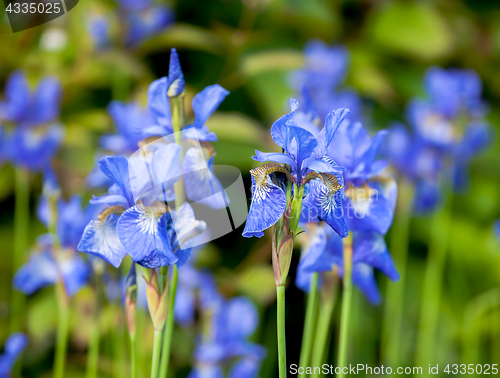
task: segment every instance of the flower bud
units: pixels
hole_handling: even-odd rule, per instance
[[[168,310],[168,284],[166,284],[162,293],[160,293],[160,289],[157,276],[155,271],[156,270],[152,269],[148,279],[146,279],[146,287],[147,301],[149,310],[153,323],[155,330],[162,331],[164,327]]]
[[[276,286],[283,286],[286,281],[290,266],[294,244],[294,237],[293,232],[288,233],[286,225],[281,234],[280,240],[277,242],[276,238],[277,230],[273,233],[272,252],[273,272],[274,270],[275,280]]]

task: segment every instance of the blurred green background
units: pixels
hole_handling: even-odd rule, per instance
[[[366,126],[374,131],[386,127],[394,120],[404,121],[404,107],[409,98],[423,94],[422,77],[429,66],[472,68],[478,72],[484,83],[484,96],[491,106],[489,121],[497,131],[500,125],[500,3],[483,0],[390,1],[260,0],[189,0],[168,2],[176,14],[175,25],[132,48],[126,48],[119,41],[120,26],[117,17],[117,6],[112,0],[82,0],[69,14],[44,25],[12,34],[2,5],[0,11],[0,88],[12,71],[22,67],[33,82],[46,75],[55,75],[62,81],[64,93],[61,120],[66,127],[65,139],[56,164],[65,196],[99,194],[86,188],[85,179],[93,165],[100,135],[114,132],[114,125],[105,108],[112,99],[146,101],[146,91],[151,81],[167,74],[170,48],[178,49],[187,85],[187,105],[193,95],[208,85],[218,83],[231,92],[207,125],[218,134],[216,163],[238,166],[249,183],[248,170],[256,166],[251,157],[255,149],[268,150],[273,147],[268,131],[273,121],[285,112],[288,98],[294,94],[288,84],[288,73],[303,66],[302,48],[309,39],[318,38],[333,44],[345,44],[351,52],[351,66],[345,85],[356,89],[363,98]],[[442,304],[436,343],[436,361],[442,364],[463,362],[465,345],[472,345],[477,363],[500,363],[500,293],[493,291],[482,301],[477,297],[492,290],[500,290],[500,243],[492,232],[492,222],[500,216],[500,160],[499,143],[498,139],[471,164],[472,179],[469,191],[454,195],[449,254],[446,261]],[[213,242],[200,255],[198,264],[214,270],[221,291],[228,296],[239,294],[248,295],[259,305],[262,324],[252,340],[265,345],[270,351],[261,371],[261,377],[276,377],[274,280],[271,265],[271,243],[268,235],[261,239],[244,239],[238,231]],[[29,298],[26,329],[32,341],[24,358],[23,375],[27,377],[51,376],[56,316],[54,291],[48,287]],[[405,291],[401,366],[413,366],[422,279],[426,260],[430,218],[420,217],[412,220],[409,265]],[[8,336],[8,310],[12,273],[13,168],[5,164],[0,169],[0,342]],[[374,307],[356,290],[354,304],[350,361],[374,366],[380,363],[380,342],[383,305]],[[119,308],[107,308],[100,321],[103,333],[100,361],[100,377],[123,377],[127,368],[128,350],[116,350],[116,339],[126,342],[124,317]],[[84,376],[92,302],[89,290],[82,290],[73,303],[71,339],[67,377]],[[293,284],[299,254],[296,250],[287,292],[287,342],[289,363],[298,363],[306,297]],[[172,361],[178,377],[186,377],[191,365],[195,331],[176,328]],[[94,50],[88,31],[89,16],[100,12],[110,19],[114,43],[104,51]],[[152,331],[145,311],[139,326],[147,336],[140,348],[141,376],[147,376],[152,344]],[[30,243],[44,230],[34,215],[41,189],[41,176],[32,176]],[[339,316],[337,307],[329,360],[333,362]],[[388,281],[380,275],[379,284],[383,294]]]

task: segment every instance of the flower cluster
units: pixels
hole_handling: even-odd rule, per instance
[[[106,195],[94,198],[91,203],[106,206],[97,219],[90,222],[86,228],[78,247],[80,251],[99,256],[117,268],[126,254],[130,255],[133,261],[147,268],[155,268],[176,263],[180,266],[186,262],[190,252],[189,240],[206,230],[205,222],[196,220],[191,205],[186,202],[179,204],[175,210],[170,210],[168,203],[183,195],[175,192],[174,186],[182,180],[187,199],[218,209],[226,207],[227,199],[217,179],[212,173],[213,151],[208,145],[201,146],[198,142],[216,140],[215,134],[209,131],[205,122],[229,92],[217,85],[210,86],[194,97],[192,105],[195,116],[194,122],[175,134],[182,137],[182,146],[176,143],[172,135],[174,127],[170,103],[184,91],[184,80],[175,48],[172,52],[168,76],[153,82],[148,91],[148,110],[142,110],[135,104],[112,103],[110,109],[120,134],[103,138],[103,144],[108,150],[130,153],[134,144],[140,149],[127,158],[123,156],[105,156],[99,162],[100,169],[112,182]],[[133,122],[140,119],[140,124]]]
[[[4,91],[4,101],[0,103],[0,122],[12,125],[12,130],[6,133],[4,128],[0,128],[0,135],[1,159],[6,159],[16,165],[32,171],[39,171],[48,166],[50,160],[56,153],[63,137],[63,129],[57,120],[59,116],[61,91],[59,83],[56,78],[48,77],[42,80],[34,91],[30,90],[26,76],[22,71],[16,71],[8,79]]]
[[[415,99],[409,102],[407,110],[408,120],[413,130],[413,137],[402,124],[394,124],[384,149],[391,162],[406,179],[414,183],[416,188],[414,202],[416,212],[432,211],[439,203],[445,186],[461,190],[468,182],[467,170],[470,160],[489,143],[490,135],[489,127],[484,118],[487,112],[487,107],[481,98],[482,87],[479,76],[472,70],[444,69],[435,67],[428,70],[425,77],[426,99]]]

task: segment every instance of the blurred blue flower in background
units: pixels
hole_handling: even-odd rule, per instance
[[[4,133],[2,145],[6,157],[12,162],[17,165],[31,170],[38,171],[45,167],[49,161],[56,153],[62,140],[63,134],[62,127],[57,122],[60,110],[61,89],[58,80],[52,77],[48,77],[42,80],[34,91],[30,91],[25,74],[21,71],[15,71],[8,79],[4,91],[4,101],[0,102],[0,121],[12,124],[15,128],[9,133]]]
[[[116,0],[119,6],[124,18],[125,25],[127,25],[125,40],[127,44],[132,45],[139,43],[148,38],[160,32],[173,24],[175,18],[174,13],[171,8],[163,4],[157,4],[151,0]]]
[[[4,353],[0,357],[0,378],[7,378],[11,376],[11,373],[17,359],[27,346],[29,341],[27,336],[22,333],[12,333],[8,338],[5,343]]]
[[[500,220],[497,220],[494,224],[494,230],[496,234],[496,235],[500,241]]]
[[[304,50],[305,60],[305,68],[297,71],[292,74],[290,79],[291,85],[296,91],[302,93],[302,102],[305,96],[310,96],[319,114],[320,119],[323,120],[332,109],[347,108],[351,110],[351,119],[356,120],[361,120],[362,112],[362,105],[360,97],[353,89],[341,88],[341,86],[345,81],[350,63],[350,55],[348,49],[344,46],[340,45],[336,46],[329,46],[320,40],[311,40],[306,46]]]
[[[237,297],[221,302],[219,307],[213,310],[210,322],[209,334],[203,335],[195,352],[195,367],[187,377],[192,378],[210,378],[223,377],[223,366],[228,365],[236,359],[236,363],[232,365],[228,374],[229,378],[251,377],[255,378],[259,376],[261,362],[266,355],[265,347],[247,341],[248,337],[254,333],[258,325],[258,312],[252,302],[243,297]]]
[[[103,50],[109,47],[110,41],[110,25],[108,19],[102,14],[92,13],[89,18],[87,22],[87,26],[90,37],[94,45],[97,50]]]
[[[492,135],[490,127],[485,118],[488,108],[482,99],[482,85],[479,77],[473,70],[445,69],[433,67],[426,72],[425,80],[426,99],[413,99],[408,103],[407,114],[409,122],[413,129],[413,136],[399,123],[394,124],[384,147],[384,152],[403,177],[415,185],[414,208],[417,213],[432,211],[441,203],[444,187],[459,190],[468,186],[468,167],[472,159],[489,144]]]
[[[377,304],[381,301],[374,274],[374,269],[379,270],[392,280],[396,282],[399,278],[396,268],[385,243],[383,235],[373,232],[353,232],[352,281],[364,293],[371,303]],[[312,272],[319,272],[336,270],[341,278],[343,274],[343,251],[344,247],[341,238],[328,227],[323,224],[309,224],[307,229],[308,241],[307,245],[303,250],[301,259],[299,263],[296,280],[296,285],[304,291],[309,291]]]

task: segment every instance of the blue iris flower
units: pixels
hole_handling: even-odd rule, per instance
[[[395,281],[399,279],[399,275],[385,243],[383,236],[375,232],[353,232],[352,281],[365,295],[371,303],[377,304],[381,301],[374,274],[374,269],[379,270],[392,280]],[[343,243],[341,238],[328,227],[323,224],[310,225],[308,233],[309,240],[299,263],[296,281],[296,285],[304,291],[308,291],[309,287],[311,274],[315,272],[330,271],[335,267],[342,278],[343,274]]]
[[[57,213],[56,236],[59,242],[57,246],[54,242],[54,235],[45,234],[38,237],[35,250],[28,262],[17,271],[13,280],[14,287],[29,296],[43,287],[57,283],[62,278],[68,296],[72,296],[87,283],[90,275],[90,269],[88,265],[76,252],[76,247],[83,233],[85,226],[99,210],[94,206],[88,206],[82,210],[80,197],[74,196],[67,203],[63,200],[57,201]],[[53,221],[48,198],[56,192],[54,178],[50,173],[45,177],[44,193],[38,211],[41,222],[48,227]]]
[[[149,152],[146,161],[133,156],[128,160],[122,156],[103,158],[99,163],[102,171],[114,181],[107,194],[101,197],[95,197],[91,202],[95,204],[102,204],[110,206],[102,212],[98,219],[89,222],[77,247],[80,251],[98,256],[117,268],[126,254],[130,255],[134,262],[149,268],[164,266],[176,263],[180,266],[187,261],[190,251],[189,240],[205,230],[205,223],[196,220],[191,206],[185,203],[176,210],[168,213],[165,202],[175,198],[170,195],[172,186],[180,177],[180,157],[181,147],[175,144],[166,144]],[[152,185],[150,175],[153,182],[159,185]]]
[[[89,18],[87,25],[88,31],[90,35],[92,41],[94,45],[97,50],[102,50],[108,47],[110,38],[110,25],[108,20],[103,15],[99,14],[92,14]]]
[[[12,333],[8,338],[5,343],[4,353],[0,357],[0,378],[7,378],[11,376],[11,373],[17,359],[27,346],[29,342],[28,338],[25,334],[21,333]]]
[[[397,124],[393,127],[385,147],[386,154],[402,176],[415,184],[414,208],[419,213],[434,210],[440,202],[444,185],[449,186],[455,189],[464,189],[468,183],[468,167],[472,158],[479,152],[486,147],[491,139],[490,127],[484,118],[488,110],[482,98],[482,85],[479,77],[473,70],[445,69],[434,67],[427,71],[425,78],[426,99],[414,99],[409,102],[407,110],[408,119],[415,135],[410,135],[402,125]]]
[[[348,49],[344,46],[329,46],[322,41],[318,40],[312,40],[306,46],[304,50],[305,60],[305,65],[304,69],[294,72],[291,76],[291,84],[294,89],[301,92],[303,102],[309,95],[315,105],[320,119],[325,119],[326,115],[333,109],[343,108],[347,108],[351,110],[351,119],[356,120],[361,120],[361,100],[358,95],[354,90],[345,88],[339,89],[340,85],[344,83],[348,70],[350,62],[350,55]]]
[[[56,123],[59,112],[61,92],[59,82],[53,77],[44,78],[35,90],[31,93],[25,74],[21,71],[16,71],[8,78],[4,92],[4,101],[0,103],[0,121],[11,123],[15,126],[12,132],[4,134],[2,146],[6,157],[15,164],[31,170],[38,171],[45,167],[51,158],[57,151],[62,140],[63,132],[61,126]]]
[[[259,374],[261,362],[266,355],[265,349],[261,346],[246,340],[255,331],[258,325],[258,312],[252,302],[242,297],[237,297],[222,303],[212,314],[210,332],[209,336],[198,345],[195,352],[196,365],[189,375],[188,378],[208,378],[223,377],[223,365],[237,359],[228,374],[229,378],[243,377],[256,378]]]
[[[112,117],[117,129],[118,134],[114,135],[108,135],[101,137],[101,146],[105,149],[117,154],[130,154],[134,152],[139,148],[138,143],[144,138],[143,134],[143,130],[154,124],[153,116],[150,111],[146,108],[141,107],[138,103],[132,102],[127,104],[120,101],[112,101],[108,107],[108,112]]]
[[[349,112],[347,109],[339,109],[328,114],[323,128],[315,135],[310,131],[311,127],[309,123],[303,121],[307,119],[299,111],[297,115],[298,105],[297,100],[291,99],[290,104],[291,112],[283,116],[274,123],[271,129],[271,135],[275,143],[282,148],[283,153],[274,152],[270,153],[263,153],[257,150],[253,159],[262,162],[271,162],[285,164],[290,167],[290,173],[297,184],[303,184],[309,172],[328,173],[332,182],[328,182],[317,179],[309,184],[309,189],[319,187],[314,193],[317,198],[309,202],[309,206],[318,210],[332,227],[344,237],[347,236],[347,229],[342,217],[341,199],[343,195],[343,182],[342,169],[326,154],[337,130]],[[273,182],[271,174],[277,171],[276,167],[272,168],[264,165],[252,171],[252,201],[243,236],[248,237],[254,236],[261,237],[264,230],[274,225],[282,216],[287,206],[285,192],[279,182]]]

